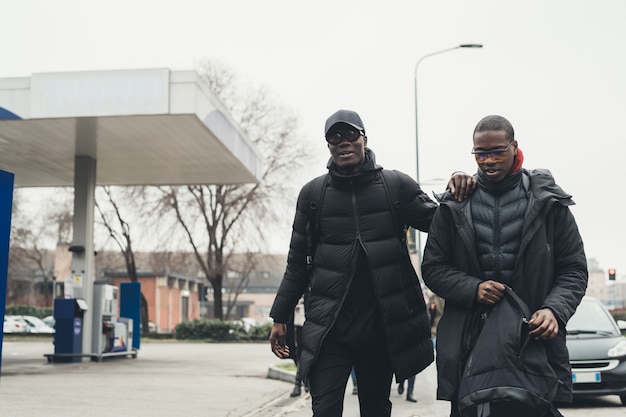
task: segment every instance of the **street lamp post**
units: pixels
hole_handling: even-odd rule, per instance
[[[418,82],[417,77],[419,64],[425,59],[437,55],[450,51],[462,48],[482,48],[483,44],[461,44],[456,46],[427,54],[421,57],[416,63],[414,69],[415,116],[415,137],[416,159],[416,180],[419,184],[420,179],[419,172],[419,157],[418,124]],[[421,232],[416,229],[416,251],[418,258],[418,268],[421,269],[421,262],[422,258],[421,247]]]

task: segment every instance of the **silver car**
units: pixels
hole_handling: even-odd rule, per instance
[[[585,296],[574,314],[566,326],[567,334],[567,345],[570,356],[570,362],[572,367],[573,391],[575,397],[590,396],[619,395],[622,405],[626,405],[626,338],[622,335],[621,330],[626,328],[626,322],[622,321],[616,322],[603,304],[597,299]]]

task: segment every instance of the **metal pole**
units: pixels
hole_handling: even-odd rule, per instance
[[[461,44],[456,46],[427,54],[421,57],[416,63],[414,69],[414,87],[415,109],[415,138],[416,160],[416,180],[419,184],[420,180],[419,169],[419,158],[418,113],[418,82],[417,77],[419,64],[425,59],[430,57],[461,48],[482,48],[483,44]],[[416,230],[416,251],[418,258],[418,268],[420,279],[421,277],[421,265],[422,259],[421,236],[421,231]]]

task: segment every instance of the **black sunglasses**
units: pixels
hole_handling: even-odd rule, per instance
[[[326,141],[330,144],[337,145],[345,141],[354,142],[362,136],[364,132],[351,129],[349,129],[342,132],[336,132],[326,135]]]

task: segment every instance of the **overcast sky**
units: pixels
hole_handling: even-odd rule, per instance
[[[0,77],[26,77],[39,72],[148,68],[193,69],[200,59],[220,59],[251,85],[267,87],[281,104],[289,108],[299,117],[302,137],[319,153],[319,166],[303,175],[302,183],[323,171],[328,154],[323,137],[323,121],[338,108],[355,109],[363,118],[370,145],[381,165],[415,175],[415,110],[414,67],[422,56],[464,43],[481,43],[483,49],[458,49],[427,58],[418,67],[418,101],[420,180],[426,185],[457,170],[476,171],[475,163],[470,154],[472,133],[477,120],[488,114],[502,114],[513,123],[519,145],[525,154],[525,168],[549,168],[560,185],[573,196],[577,204],[573,209],[589,256],[597,259],[604,270],[616,266],[619,275],[626,274],[624,196],[622,156],[626,147],[622,124],[626,115],[626,0],[473,0],[404,1],[324,0],[309,2],[290,0],[167,1],[145,0],[95,2],[60,0],[0,0],[0,38],[4,40],[0,62]],[[288,247],[287,235],[282,245]]]

